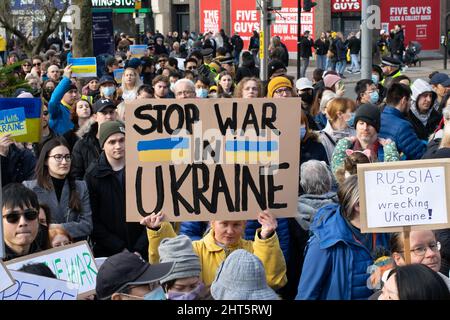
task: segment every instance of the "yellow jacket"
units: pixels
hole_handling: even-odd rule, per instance
[[[0,52],[2,52],[6,51],[7,43],[6,39],[2,36],[0,36]]]
[[[263,240],[259,238],[258,234],[261,229],[257,229],[255,237],[255,241],[251,241],[240,239],[237,245],[225,249],[216,244],[212,229],[203,239],[192,242],[194,251],[199,256],[202,269],[201,278],[205,285],[210,285],[215,278],[216,272],[221,262],[233,251],[237,249],[244,249],[254,254],[261,260],[266,272],[267,284],[275,290],[282,287],[287,283],[286,270],[286,264],[276,233],[270,238]],[[158,249],[161,239],[175,237],[176,235],[171,225],[167,222],[163,222],[159,230],[155,231],[147,228],[147,234],[149,242],[149,262],[152,264],[159,263],[159,256]]]

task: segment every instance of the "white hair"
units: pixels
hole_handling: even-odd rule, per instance
[[[177,80],[174,85],[174,92],[178,91],[177,90],[178,85],[183,83],[189,86],[192,91],[195,92],[195,85],[191,80],[184,78]]]
[[[307,194],[321,195],[330,192],[332,184],[332,178],[331,173],[326,163],[322,161],[314,160],[309,160],[301,165],[300,170],[300,184],[304,192]]]

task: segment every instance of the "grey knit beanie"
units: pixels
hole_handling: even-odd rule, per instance
[[[160,280],[162,284],[172,280],[196,276],[200,277],[201,271],[200,260],[193,250],[192,243],[189,237],[185,235],[180,235],[174,238],[166,238],[162,240],[159,247],[160,263],[171,262],[175,262],[172,272]]]

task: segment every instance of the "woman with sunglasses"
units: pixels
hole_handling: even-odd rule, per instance
[[[75,241],[84,240],[92,233],[92,215],[90,206],[88,190],[84,181],[77,181],[70,175],[71,163],[72,157],[65,139],[61,137],[56,137],[47,142],[43,147],[36,165],[36,180],[24,181],[24,185],[31,189],[37,194],[39,201],[47,204],[50,208],[52,220],[49,225],[50,229],[55,224],[64,228]]]
[[[39,203],[36,194],[29,189],[18,183],[12,183],[5,186],[2,191],[3,202],[2,213],[3,232],[5,248],[5,257],[1,260],[5,261],[13,259],[40,251],[42,251],[36,239],[38,234],[39,228],[38,218],[39,212]]]

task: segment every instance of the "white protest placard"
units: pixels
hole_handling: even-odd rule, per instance
[[[439,159],[431,160],[405,161],[358,165],[358,175],[360,196],[361,232],[398,232],[403,231],[404,227],[411,227],[411,230],[418,229],[441,229],[450,227],[450,221],[448,211],[450,207],[447,195],[449,184],[450,160]]]
[[[184,63],[186,59],[182,58],[176,58],[178,63],[178,69],[183,71],[185,70],[184,67]]]
[[[15,280],[14,285],[5,290],[0,293],[0,300],[76,300],[78,293],[78,285],[69,282],[36,275],[17,271],[10,271]]]
[[[83,297],[95,293],[96,279],[98,271],[93,255],[87,242],[81,241],[73,244],[52,249],[29,255],[8,261],[6,265],[9,270],[18,270],[25,264],[42,262],[46,264],[52,271],[58,279],[68,281],[79,285],[79,294]]]
[[[4,264],[3,261],[0,260],[0,291],[2,291],[8,288],[14,284],[14,280]]]

